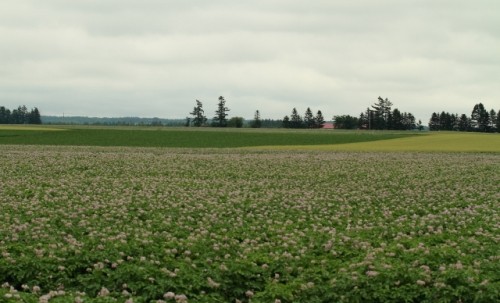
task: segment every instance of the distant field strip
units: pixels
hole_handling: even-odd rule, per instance
[[[265,149],[292,150],[312,150],[335,151],[383,152],[493,152],[495,153],[500,152],[500,135],[496,134],[468,133],[430,133],[426,135],[399,138],[392,140],[382,140],[367,142],[360,142],[337,145],[328,145],[314,146],[310,145],[298,146],[267,146],[258,148]]]
[[[38,126],[34,126],[14,125],[0,125],[0,133],[7,131],[61,131],[65,130],[64,128],[46,127]]]
[[[267,146],[310,145],[314,146],[323,145],[332,145],[393,139],[415,136],[415,133],[375,132],[355,132],[314,130],[304,131],[279,130],[223,129],[174,129],[160,128],[156,129],[122,128],[67,128],[68,131],[60,132],[50,132],[43,128],[32,130],[24,129],[20,130],[0,128],[0,144],[17,145],[54,145],[77,146],[117,146],[150,147],[206,148],[227,148],[261,146]]]

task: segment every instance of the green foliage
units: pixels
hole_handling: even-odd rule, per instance
[[[0,106],[0,124],[41,124],[41,116],[38,108],[34,108],[29,111],[25,105],[23,105],[11,111],[3,106]]]
[[[43,131],[44,127],[39,130],[5,129],[0,128],[0,144],[53,145],[104,146],[166,147],[205,148],[223,148],[253,146],[280,145],[306,145],[339,144],[382,140],[405,137],[410,135],[399,133],[345,133],[305,131],[286,131],[254,130],[208,130],[198,131],[171,129],[154,129],[146,130],[135,128],[69,128],[65,131]]]
[[[348,115],[342,115],[340,116],[336,116],[333,118],[335,122],[335,128],[342,129],[356,129],[358,126],[359,122],[358,118]]]
[[[225,106],[226,101],[224,97],[220,96],[218,100],[219,100],[218,107],[215,113],[215,117],[212,120],[212,126],[217,127],[227,127],[228,125],[227,116],[228,116],[227,112],[231,110]]]
[[[259,109],[258,111],[257,109],[254,115],[254,119],[251,123],[251,127],[254,128],[261,128],[262,126],[262,122]]]
[[[158,148],[31,146],[2,146],[2,168],[0,175],[0,302],[43,302],[43,296],[56,303],[77,302],[77,298],[93,303],[119,302],[150,303],[159,300],[182,302],[182,294],[191,302],[342,302],[498,302],[500,296],[497,225],[499,221],[497,173],[500,169],[499,154],[360,153],[249,151],[202,149],[187,150]]]
[[[191,122],[195,127],[200,127],[206,124],[207,120],[206,116],[204,114],[203,105],[201,101],[197,100],[196,101],[196,105],[193,110],[190,114],[194,117],[193,118]]]
[[[227,125],[228,127],[237,128],[241,128],[243,127],[244,119],[241,117],[233,117],[228,121]]]
[[[465,114],[457,115],[459,114],[452,114],[443,111],[441,114],[436,113],[432,113],[429,123],[429,129],[434,131],[439,130],[469,131],[484,132],[498,132],[500,128],[496,112],[492,109],[488,112],[482,103],[474,105],[470,118]]]

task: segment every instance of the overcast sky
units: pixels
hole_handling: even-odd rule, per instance
[[[487,109],[500,109],[500,0],[254,0],[248,1],[216,0],[0,0],[0,105],[12,108],[22,104],[40,109],[42,115],[131,116],[173,118],[183,118],[189,115],[197,99],[202,100],[207,117],[214,115],[219,95],[226,98],[230,116],[253,117],[255,110],[259,109],[263,118],[281,118],[295,107],[302,114],[308,106],[315,112],[321,110],[327,119],[340,114],[358,115],[380,96],[389,98],[400,111],[411,112],[426,124],[434,110],[470,114],[475,103],[482,102]]]

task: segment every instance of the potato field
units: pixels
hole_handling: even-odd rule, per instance
[[[206,149],[40,146],[5,145],[0,147],[0,302],[168,302],[491,302],[500,300],[500,153],[392,153]]]

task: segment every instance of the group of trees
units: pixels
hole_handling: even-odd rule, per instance
[[[423,127],[420,121],[416,123],[414,115],[410,113],[402,112],[396,108],[392,109],[393,103],[387,98],[378,97],[377,102],[360,114],[359,118],[348,115],[344,115],[334,116],[335,128],[346,129],[365,129],[388,130],[405,130],[422,129]]]
[[[432,113],[429,123],[429,129],[432,131],[444,130],[453,131],[467,131],[490,132],[500,132],[500,109],[497,113],[492,109],[488,112],[482,103],[475,104],[469,118],[466,114],[457,115],[459,114],[451,114],[447,112],[435,113],[437,112]]]
[[[285,128],[321,128],[325,122],[322,112],[319,109],[314,117],[312,110],[308,107],[303,117],[299,114],[296,108],[293,108],[291,115],[289,117],[288,115],[283,118],[282,125]]]
[[[34,108],[29,111],[25,105],[21,105],[16,109],[10,110],[4,107],[5,106],[0,106],[0,124],[41,124],[41,116],[38,108]]]
[[[415,116],[409,112],[402,112],[397,108],[392,109],[393,103],[387,98],[383,98],[379,96],[376,102],[368,108],[357,117],[346,115],[338,115],[333,117],[335,128],[340,129],[362,129],[385,130],[420,130],[424,128],[421,121],[417,122]],[[451,114],[447,112],[433,113],[429,122],[430,131],[441,130],[456,130],[461,131],[500,132],[500,109],[497,113],[493,110],[487,111],[481,102],[474,106],[470,118],[466,115]],[[315,116],[309,106],[302,117],[294,107],[290,116],[286,115],[282,120],[261,119],[259,109],[255,113],[254,119],[247,125],[254,128],[267,127],[300,128],[322,128],[325,122],[322,112],[318,110]],[[243,127],[244,119],[240,117],[234,117],[228,120],[229,108],[225,106],[226,100],[220,95],[218,106],[214,117],[209,121],[205,115],[201,101],[196,100],[196,105],[191,113],[192,117],[186,118],[186,126]]]
[[[211,120],[210,124],[208,124],[208,120],[203,109],[203,104],[200,100],[196,100],[196,105],[190,114],[194,117],[187,117],[186,120],[185,126],[196,126],[194,127],[208,126],[209,125],[213,127],[234,127],[239,128],[243,127],[244,121],[243,117],[233,117],[228,120],[228,113],[230,110],[226,105],[226,99],[221,95],[218,99],[218,103],[217,110],[215,111],[215,115]],[[260,117],[260,113],[257,109],[254,119],[249,126],[256,128],[260,128],[262,125],[262,121]]]

